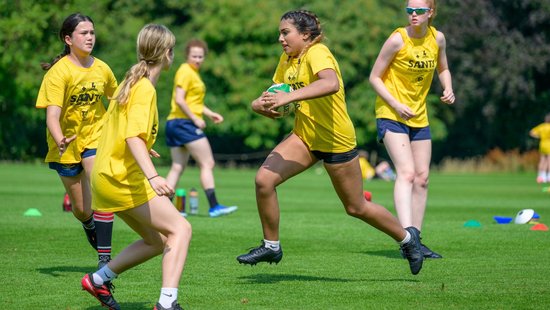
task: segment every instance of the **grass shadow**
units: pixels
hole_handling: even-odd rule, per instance
[[[256,274],[252,275],[239,277],[239,279],[246,280],[251,284],[273,284],[286,281],[291,281],[312,282],[316,281],[327,282],[351,282],[356,280],[337,278],[322,277],[301,275],[289,274]]]
[[[237,278],[243,280],[248,280],[248,284],[276,284],[281,282],[290,281],[313,282],[319,281],[320,282],[336,282],[340,283],[357,282],[419,282],[418,280],[414,279],[394,278],[396,279],[350,279],[336,278],[324,277],[310,276],[290,274],[282,274],[278,275],[270,274],[256,274],[254,275],[244,276]]]
[[[121,309],[130,310],[148,310],[152,309],[150,303],[140,302],[130,302],[126,303],[122,302],[119,302],[120,307]],[[86,310],[105,310],[105,308],[100,306],[94,306],[90,307],[87,307]]]
[[[90,272],[95,271],[94,267],[92,266],[51,266],[53,267],[41,268],[37,268],[36,270],[41,273],[55,277],[57,277],[61,276],[65,273],[79,273],[83,275]]]
[[[403,259],[403,258],[398,250],[377,250],[373,251],[366,251],[356,252],[360,254],[365,254],[367,255],[384,257],[394,259]]]

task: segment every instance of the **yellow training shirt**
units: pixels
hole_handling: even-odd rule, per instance
[[[101,136],[91,177],[92,197],[92,208],[99,211],[114,212],[130,209],[141,205],[154,198],[156,194],[150,185],[127,145],[126,139],[132,137],[139,137],[145,142],[148,150],[152,148],[157,136],[159,123],[158,118],[156,89],[147,78],[142,78],[131,88],[128,103],[120,105],[116,100],[111,100],[105,119],[103,131]]]
[[[179,87],[185,91],[185,100],[189,108],[193,114],[202,119],[202,117],[204,106],[204,100],[206,89],[206,87],[199,74],[197,69],[187,63],[183,63],[178,69],[175,75],[173,93],[171,101],[171,109],[167,118],[168,120],[177,119],[189,119],[189,118],[176,103],[176,88]]]
[[[273,78],[273,83],[286,83],[291,85],[294,90],[304,87],[318,80],[317,73],[325,69],[331,69],[335,71],[338,77],[340,88],[337,93],[313,99],[303,100],[296,103],[296,113],[293,132],[304,141],[310,151],[319,151],[331,153],[343,153],[356,148],[356,138],[354,128],[346,108],[344,87],[338,63],[328,48],[324,44],[318,43],[310,47],[306,53],[300,59],[290,58],[285,54],[281,55],[280,60]]]
[[[531,131],[532,132],[539,137],[540,141],[539,145],[539,149],[540,153],[547,155],[550,154],[550,123],[543,123],[533,128]]]
[[[405,28],[398,28],[392,34],[396,32],[400,33],[403,39],[404,44],[391,63],[382,77],[383,82],[390,93],[400,102],[410,107],[417,116],[408,120],[404,120],[396,113],[394,109],[390,106],[378,96],[376,99],[376,118],[384,118],[400,122],[408,126],[417,128],[429,126],[426,100],[433,78],[434,72],[437,67],[437,62],[439,53],[439,49],[436,39],[436,29],[430,26],[425,37],[417,39],[409,37]]]
[[[48,129],[46,129],[48,152],[44,162],[56,162],[67,164],[81,162],[81,153],[86,149],[95,149],[101,132],[102,118],[106,110],[101,99],[104,95],[108,98],[112,96],[117,86],[117,81],[109,66],[95,57],[93,64],[88,68],[77,66],[66,56],[52,66],[45,75],[41,85],[36,103],[36,108],[46,108],[52,105],[61,107],[60,124],[63,135],[68,138],[76,134],[76,139],[68,145],[66,152],[60,158],[58,147]]]

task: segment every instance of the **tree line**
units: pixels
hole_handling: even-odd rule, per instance
[[[156,148],[168,163],[169,153],[164,141],[164,119],[168,114],[174,74],[180,63],[184,62],[184,45],[189,38],[201,38],[209,44],[209,51],[201,74],[207,87],[206,104],[226,117],[221,125],[208,124],[206,130],[215,154],[251,154],[260,153],[274,146],[292,127],[292,117],[273,121],[251,112],[250,102],[271,84],[272,75],[282,50],[277,41],[279,17],[286,11],[303,8],[314,11],[319,17],[329,46],[339,62],[344,80],[349,113],[356,127],[359,148],[384,151],[377,142],[374,109],[375,94],[368,82],[370,70],[384,41],[395,28],[406,25],[405,1],[363,0],[290,1],[216,0],[203,1],[179,0],[137,1],[131,0],[62,1],[0,0],[0,160],[31,160],[43,157],[46,152],[45,129],[45,111],[33,108],[43,74],[39,63],[48,62],[62,51],[63,45],[57,35],[63,19],[75,11],[91,16],[95,23],[97,41],[93,54],[108,63],[120,82],[125,72],[135,61],[135,39],[140,28],[146,23],[161,23],[169,27],[177,37],[174,66],[162,74],[157,89],[161,126]],[[446,34],[447,52],[457,101],[452,107],[438,102],[441,91],[436,79],[428,100],[434,147],[434,162],[446,157],[464,158],[482,155],[494,148],[527,150],[536,146],[536,142],[528,138],[529,129],[541,122],[550,110],[550,40],[550,3],[545,0],[448,0],[438,2],[438,12],[433,25]]]

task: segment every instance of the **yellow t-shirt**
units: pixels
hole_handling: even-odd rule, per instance
[[[377,97],[375,106],[376,114],[376,118],[384,118],[400,122],[408,126],[417,128],[429,126],[426,100],[433,78],[434,72],[437,66],[439,52],[439,48],[436,39],[436,28],[430,27],[427,32],[426,36],[418,39],[409,37],[405,28],[398,28],[392,34],[396,32],[400,33],[404,41],[404,45],[396,55],[394,59],[382,77],[382,79],[389,92],[400,102],[410,107],[417,116],[408,120],[402,119],[381,97]]]
[[[545,154],[545,155],[550,154],[550,123],[542,123],[532,129],[531,132],[538,136],[540,140],[539,145],[539,149],[540,153]]]
[[[61,106],[60,124],[64,136],[69,137],[76,135],[76,139],[70,143],[65,153],[60,157],[57,145],[49,132],[46,128],[48,151],[44,162],[56,162],[67,164],[81,162],[81,153],[86,149],[93,149],[97,147],[98,140],[101,133],[102,119],[105,109],[102,99],[104,95],[108,98],[112,96],[117,86],[117,81],[109,66],[96,57],[91,67],[85,68],[75,65],[65,56],[52,66],[45,75],[41,85],[36,103],[36,108],[46,108],[51,105]]]
[[[293,132],[302,139],[311,151],[319,151],[333,153],[343,153],[354,149],[356,145],[355,129],[347,112],[344,87],[338,63],[328,48],[324,44],[318,43],[310,47],[301,59],[289,58],[286,54],[282,54],[273,79],[273,83],[286,83],[291,85],[294,90],[307,86],[318,79],[316,74],[325,69],[331,69],[335,71],[338,77],[340,88],[337,93],[313,99],[303,100],[296,103],[295,119]]]
[[[185,100],[189,108],[193,114],[200,118],[202,118],[206,88],[198,72],[199,71],[187,63],[183,63],[178,69],[175,75],[173,93],[171,101],[171,109],[167,118],[168,120],[177,119],[190,119],[181,109],[177,104],[175,98],[177,86],[181,88],[185,91]]]
[[[359,157],[359,162],[361,170],[362,178],[365,180],[370,180],[374,177],[376,173],[374,168],[372,166],[368,161],[367,159],[363,157]]]
[[[141,78],[131,89],[128,102],[122,105],[115,100],[111,100],[105,119],[103,131],[100,140],[91,177],[92,197],[92,208],[99,211],[114,212],[130,209],[141,205],[154,198],[156,194],[150,185],[127,145],[126,139],[132,137],[138,137],[145,141],[147,149],[150,150],[155,142],[158,132],[159,121],[158,121],[157,98],[155,88],[147,78]]]

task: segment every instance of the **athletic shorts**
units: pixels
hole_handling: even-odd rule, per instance
[[[191,120],[187,119],[174,119],[167,121],[165,130],[166,134],[166,142],[169,147],[178,147],[182,146],[196,140],[206,137],[203,131],[194,124]]]
[[[59,176],[70,177],[74,177],[80,174],[84,169],[81,163],[63,164],[56,162],[49,162],[49,168],[57,171]],[[81,157],[84,158],[90,157],[96,155],[96,149],[86,149],[82,152]]]
[[[408,126],[402,123],[392,120],[381,118],[376,120],[377,122],[377,137],[379,142],[383,144],[383,139],[387,130],[394,133],[403,133],[409,136],[410,141],[429,140],[431,139],[430,126],[423,127],[417,128]]]
[[[323,161],[324,163],[331,164],[336,164],[349,162],[358,156],[358,152],[356,148],[355,148],[350,151],[342,153],[332,153],[317,151],[311,151],[314,156],[318,159]]]

